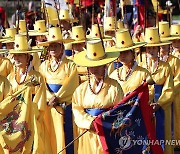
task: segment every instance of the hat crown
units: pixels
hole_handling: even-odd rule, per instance
[[[103,47],[102,44],[101,40],[93,40],[91,41],[87,41],[87,45],[86,58],[88,58],[90,60],[99,60],[104,58],[105,56],[105,52]]]
[[[115,17],[105,17],[105,21],[104,24],[105,22],[104,28],[105,26],[105,30],[111,30],[115,29]]]
[[[175,25],[171,25],[171,35],[175,35],[180,36],[180,24],[173,24]]]
[[[16,32],[16,28],[7,28],[6,31],[6,35],[7,37],[11,37],[12,40],[16,39],[15,38]]]
[[[84,26],[75,26],[73,27],[72,28],[72,38],[77,41],[80,40],[85,40],[85,33],[83,27]]]
[[[145,42],[147,42],[149,44],[153,44],[160,43],[160,37],[158,32],[158,28],[154,27],[149,27],[151,28],[146,28],[145,35]]]
[[[120,20],[118,21],[117,22],[117,28],[119,29],[123,29],[124,27],[124,23]]]
[[[36,21],[35,22],[34,29],[38,31],[39,32],[46,32],[47,28],[46,30],[45,20],[38,20]]]
[[[25,51],[29,50],[29,48],[27,38],[25,35],[16,34],[15,37],[14,49],[18,51]]]
[[[51,27],[53,28],[49,28],[49,32],[48,41],[57,41],[62,40],[62,35],[60,27]]]
[[[67,20],[65,19],[70,19],[69,11],[65,9],[60,9],[60,19]]]
[[[96,24],[94,24],[93,26],[92,24],[91,37],[95,38],[93,37],[98,38],[100,38],[99,27],[100,29],[100,30],[102,38],[104,38],[104,32],[102,24],[101,26],[100,24],[98,29],[98,25]]]
[[[170,32],[169,23],[164,21],[163,22],[159,22],[159,31],[160,37],[164,38],[162,37],[166,37],[170,36]]]
[[[116,34],[116,46],[119,48],[125,48],[133,46],[133,42],[129,32],[127,29],[123,29],[125,30],[117,31]]]
[[[24,20],[19,20],[19,32],[26,32],[27,31],[26,26],[26,21]],[[17,23],[18,23],[18,22],[17,21]]]

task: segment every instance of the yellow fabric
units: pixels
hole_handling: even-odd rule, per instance
[[[32,66],[33,65],[35,70],[38,71],[39,69],[39,67],[41,63],[40,57],[39,57],[38,53],[32,53],[33,58],[32,62]]]
[[[88,81],[86,81],[79,86],[75,91],[73,95],[72,104],[72,106],[74,117],[75,122],[78,127],[78,133],[80,134],[86,129],[90,129],[90,126],[93,121],[96,117],[88,114],[84,111],[84,109],[89,108],[108,108],[113,106],[120,101],[123,97],[123,93],[122,89],[118,83],[114,80],[107,77],[106,77],[102,88],[99,94],[96,95],[91,92],[88,83]],[[79,138],[78,142],[78,153],[81,154],[103,154],[102,144],[101,146],[100,140],[97,134],[91,131],[89,131]],[[92,87],[94,87],[95,80],[92,77],[91,80]]]
[[[171,103],[173,102],[174,92],[173,94],[174,90],[173,78],[172,74],[171,69],[168,63],[161,61],[159,61],[159,65],[157,70],[152,74],[151,74],[153,79],[157,85],[163,85],[162,93],[160,97],[159,98],[158,102],[159,104],[163,109],[165,113],[165,140],[170,140],[172,139],[171,130]],[[165,149],[164,153],[167,154],[172,154],[173,148],[172,146],[165,145]],[[154,93],[154,85],[150,86],[150,99],[151,101],[154,97],[153,95]],[[140,66],[147,68],[146,63],[147,62],[141,63],[140,62]]]
[[[11,90],[11,86],[8,80],[4,77],[0,75],[0,102],[5,99],[5,98]]]
[[[78,76],[75,64],[69,60],[65,58],[64,58],[58,69],[54,72],[49,71],[49,61],[47,60],[42,63],[40,67],[40,71],[44,78],[46,83],[51,84],[61,84],[62,86],[57,93],[53,93],[48,90],[48,88],[46,88],[47,96],[47,101],[48,101],[55,95],[59,98],[59,102],[61,103],[66,102],[66,105],[69,105],[71,103],[72,95],[79,83]],[[65,143],[64,124],[64,110],[59,106],[55,107],[57,108],[51,107],[47,107],[44,119],[49,132],[52,149],[53,149],[52,154],[56,154],[65,147]],[[66,151],[65,151],[61,153],[66,153]]]
[[[178,58],[171,55],[170,54],[167,62],[169,63],[169,64],[171,68],[173,76],[174,86],[174,101],[173,99],[174,107],[174,138],[178,140],[180,140],[180,112],[179,113],[180,109],[180,103],[179,105],[180,99],[180,60]]]
[[[34,86],[30,87],[30,94],[29,94],[27,102],[33,105],[32,108],[30,106],[30,109],[27,106],[27,112],[32,112],[32,114],[35,114],[36,121],[34,124],[32,123],[30,124],[36,125],[35,130],[34,130],[36,134],[33,145],[33,152],[37,153],[51,153],[51,149],[48,136],[47,129],[44,123],[43,118],[46,107],[46,93],[45,84],[43,78],[40,74],[40,73],[36,71],[31,69],[28,73],[26,79],[24,83],[20,85],[16,82],[15,78],[15,74],[13,71],[8,77],[8,78],[12,86],[12,93],[14,93],[18,91],[22,88],[23,88],[27,81],[28,82],[31,78],[33,76],[35,76],[36,80],[40,83],[38,86]],[[36,136],[39,139],[37,140],[36,141]],[[36,147],[38,151],[36,152]],[[31,109],[34,111],[29,110]],[[31,143],[33,142],[32,140]],[[32,144],[31,145],[32,147]]]
[[[6,77],[10,74],[13,68],[13,66],[9,59],[8,59],[4,57],[0,56],[0,75]]]
[[[110,74],[110,78],[117,80],[118,82],[121,86],[123,90],[124,94],[134,91],[137,88],[145,81],[147,77],[151,77],[151,74],[145,69],[139,66],[136,66],[136,67],[133,72],[130,76],[128,80],[126,81],[120,81],[117,74],[117,69],[116,69]],[[123,71],[122,72],[121,77],[123,79],[125,79],[126,74],[123,72],[127,70],[127,69],[123,64],[123,66],[119,68],[119,72]],[[135,80],[136,78],[136,82]]]
[[[175,51],[175,49],[172,53],[172,55],[180,59],[180,51]]]

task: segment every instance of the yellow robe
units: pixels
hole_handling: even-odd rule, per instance
[[[161,95],[158,100],[159,105],[161,106],[164,111],[165,115],[165,140],[170,140],[172,139],[171,130],[171,105],[173,101],[174,93],[173,94],[174,89],[173,78],[172,74],[171,69],[168,63],[161,61],[159,61],[159,65],[157,70],[153,73],[151,74],[153,79],[155,83],[159,85],[163,85],[163,87]],[[165,145],[165,149],[164,153],[167,154],[172,154],[173,152],[173,147],[171,146]],[[151,88],[150,96],[150,100],[152,100],[154,97],[153,93],[154,89],[154,88],[153,84],[150,88]],[[147,62],[143,62],[139,65],[145,68],[147,68],[146,63]]]
[[[73,95],[72,104],[73,113],[75,122],[79,129],[79,134],[80,134],[86,130],[84,129],[90,129],[90,126],[93,121],[96,117],[97,116],[92,116],[85,112],[84,109],[89,108],[108,108],[113,106],[120,101],[123,97],[123,93],[122,89],[118,83],[118,82],[114,80],[107,77],[106,77],[100,93],[96,95],[91,92],[88,83],[88,81],[86,81],[79,86],[75,91]],[[81,154],[103,154],[103,151],[101,143],[97,133],[90,131],[89,131],[79,138],[78,143],[79,141],[78,148],[78,153]],[[94,89],[95,85],[96,84],[92,84],[96,81],[92,78],[91,79],[92,88]]]
[[[38,137],[38,141],[32,137],[29,141],[30,143],[31,141],[31,148],[33,145],[33,153],[37,153],[40,154],[42,153],[47,154],[51,153],[51,149],[49,141],[49,137],[47,132],[47,128],[46,128],[43,120],[44,114],[46,107],[46,92],[44,80],[41,74],[38,72],[32,69],[28,72],[28,73],[26,77],[25,82],[19,85],[16,81],[15,79],[15,75],[14,71],[10,74],[9,74],[8,78],[12,86],[12,93],[14,93],[23,88],[27,82],[31,79],[31,78],[33,75],[40,84],[37,86],[32,86],[30,90],[31,94],[30,98],[34,98],[32,100],[33,104],[32,104],[35,109],[35,112],[34,110],[37,120],[37,126],[36,135],[38,136],[34,136],[34,138]]]
[[[174,86],[174,101],[173,99],[174,107],[174,137],[176,140],[180,140],[180,103],[179,105],[180,99],[180,60],[178,58],[171,55],[169,55],[169,57],[167,61],[169,64],[171,68],[173,76]]]
[[[130,76],[127,80],[126,82],[124,79],[125,79],[127,67],[125,66],[123,66],[119,68],[119,74],[122,70],[121,78],[125,81],[120,81],[117,74],[117,69],[113,71],[110,75],[110,78],[117,80],[121,86],[123,90],[124,94],[134,91],[137,88],[145,81],[146,81],[147,77],[148,77],[152,78],[151,77],[150,73],[145,69],[139,66],[136,66],[134,70]]]
[[[77,86],[78,86],[79,82],[78,76],[75,64],[66,58],[64,58],[58,69],[54,72],[49,71],[49,61],[47,60],[42,63],[40,67],[40,71],[44,78],[47,85],[46,89],[47,97],[47,101],[49,101],[54,95],[58,97],[60,103],[66,102],[66,106],[67,105],[71,104],[72,96],[73,93]],[[48,106],[44,117],[51,139],[50,137],[51,145],[53,150],[52,154],[56,154],[60,151],[65,147],[65,143],[64,122],[64,110],[62,107],[58,106],[56,108]],[[53,85],[58,86],[62,85],[62,86],[56,93],[52,92],[48,89],[48,85]],[[62,153],[66,153],[65,149]]]
[[[8,59],[4,57],[0,56],[0,75],[6,77],[10,74],[13,69],[13,66],[9,59]]]
[[[0,76],[0,102],[5,99],[6,96],[10,93],[11,89],[11,87],[9,81],[7,80],[8,79],[2,76]]]
[[[172,55],[180,59],[180,51],[175,51],[175,49],[172,53]]]

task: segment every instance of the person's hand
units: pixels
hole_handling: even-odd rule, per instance
[[[53,107],[54,105],[54,107],[58,105],[59,101],[58,97],[54,96],[53,96],[48,103],[49,106]]]
[[[90,131],[95,132],[96,132],[95,126],[94,125],[92,121],[90,128]]]
[[[160,107],[159,103],[156,102],[155,104],[154,102],[149,105],[152,106],[153,110],[153,112],[156,112]]]

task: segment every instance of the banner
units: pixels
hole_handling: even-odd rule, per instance
[[[163,151],[160,145],[156,144],[153,144],[153,141],[156,141],[155,128],[153,119],[153,115],[152,108],[148,104],[149,96],[147,83],[144,83],[134,91],[128,95],[117,105],[108,111],[103,113],[96,118],[94,122],[95,127],[98,134],[100,138],[104,152],[104,154],[138,154],[143,153],[163,154]]]

